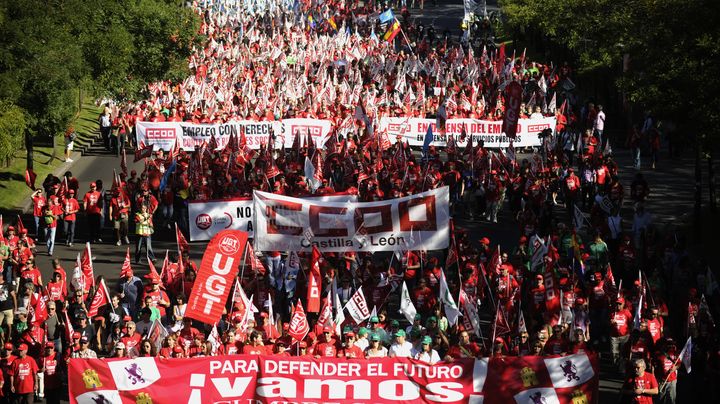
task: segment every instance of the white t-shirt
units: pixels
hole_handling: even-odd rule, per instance
[[[387,357],[388,355],[388,351],[386,347],[380,346],[378,351],[374,352],[369,349],[365,349],[365,354],[366,358],[378,358]]]
[[[389,357],[412,357],[413,353],[413,346],[410,342],[406,341],[401,344],[394,343],[390,346],[389,353]]]
[[[436,350],[432,349],[430,352],[426,352],[422,351],[415,354],[414,359],[433,365],[437,363],[441,360]]]

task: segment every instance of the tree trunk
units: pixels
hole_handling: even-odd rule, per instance
[[[709,201],[710,211],[714,213],[717,211],[716,198],[715,192],[713,160],[712,152],[708,152],[706,156],[708,166],[709,196]]]
[[[25,136],[26,158],[26,169],[30,170],[34,169],[34,142],[33,135],[28,131],[26,131]]]
[[[52,142],[52,154],[49,162],[48,163],[48,164],[57,158],[57,150],[56,146],[57,136],[53,135],[51,135]]]
[[[702,187],[701,183],[702,179],[701,170],[701,148],[700,135],[696,135],[695,165],[695,194],[694,217],[694,227],[696,238],[696,240],[700,240],[702,233],[702,221],[701,217],[702,195]]]

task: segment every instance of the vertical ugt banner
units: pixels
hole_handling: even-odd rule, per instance
[[[248,239],[248,233],[237,230],[223,230],[215,235],[210,241],[204,254],[198,274],[184,315],[207,324],[214,324],[220,320],[228,295],[238,271],[238,265],[242,259],[242,255]]]
[[[506,109],[503,121],[503,131],[507,137],[513,139],[516,137],[518,120],[519,120],[520,110],[520,106],[522,102],[522,98],[523,90],[519,83],[515,81],[511,81],[505,89],[505,105]]]

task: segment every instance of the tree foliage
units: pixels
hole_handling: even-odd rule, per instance
[[[97,0],[90,2],[82,0],[0,0],[0,101],[19,107],[26,116],[28,129],[37,134],[54,135],[64,130],[74,111],[74,89],[83,88],[116,98],[135,98],[146,83],[182,74],[185,63],[198,39],[199,18],[180,1],[166,0],[133,0],[129,1]]]
[[[720,114],[714,106],[719,89],[718,81],[720,50],[720,2],[713,0],[682,1],[678,0],[629,0],[620,2],[607,0],[502,0],[501,5],[509,22],[518,27],[534,27],[558,43],[565,45],[576,54],[581,69],[592,72],[596,69],[611,67],[616,74],[616,85],[627,94],[630,100],[662,116],[671,118],[687,128],[718,139],[720,124]],[[624,54],[629,57],[629,69],[623,74],[621,67]]]
[[[25,132],[26,127],[25,114],[22,109],[14,105],[0,101],[0,162],[3,162],[13,155],[16,150],[20,148],[23,138],[22,134]]]

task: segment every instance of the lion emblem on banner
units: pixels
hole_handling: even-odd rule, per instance
[[[536,386],[540,383],[539,382],[537,376],[533,369],[529,367],[523,367],[520,372],[520,376],[524,387],[526,388]]]
[[[543,396],[541,392],[537,392],[533,394],[532,393],[529,397],[530,399],[529,403],[534,404],[546,404],[547,400]]]
[[[138,383],[146,383],[145,379],[143,378],[143,374],[142,370],[137,363],[133,363],[129,366],[124,368],[127,374],[127,376],[130,381],[134,385]]]
[[[152,398],[151,397],[148,393],[144,392],[140,392],[136,397],[136,404],[153,404]]]
[[[88,369],[83,372],[82,379],[85,385],[86,389],[94,389],[102,387],[102,384],[98,375],[96,371],[92,369]]]
[[[575,380],[579,382],[580,378],[577,374],[577,367],[573,364],[571,360],[567,360],[563,364],[559,365],[563,372],[563,377],[566,377],[568,382]]]

